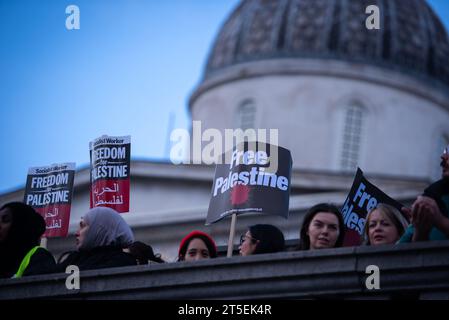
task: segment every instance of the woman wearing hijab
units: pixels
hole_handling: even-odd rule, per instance
[[[0,278],[22,277],[23,276],[50,273],[55,271],[55,262],[53,256],[46,249],[39,246],[40,238],[44,233],[46,229],[45,221],[42,216],[31,207],[23,203],[17,202],[12,202],[4,205],[0,208]]]
[[[70,252],[64,260],[58,264],[59,271],[65,271],[66,267],[70,265],[76,265],[81,270],[95,269],[136,265],[136,260],[132,255],[122,251],[133,243],[134,239],[132,231],[120,214],[111,208],[103,207],[96,207],[88,211],[81,219],[79,228],[76,233],[76,243],[77,251]],[[67,253],[60,256],[60,261]]]

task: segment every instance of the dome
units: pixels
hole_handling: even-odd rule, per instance
[[[243,0],[225,22],[216,39],[207,62],[204,78],[206,80],[228,67],[243,63],[271,59],[296,58],[334,59],[372,65],[412,75],[434,85],[441,86],[446,91],[449,86],[449,39],[444,27],[434,12],[424,0],[405,1],[401,0]],[[380,8],[380,29],[367,30],[365,23],[368,16],[365,12],[366,7],[374,4]]]

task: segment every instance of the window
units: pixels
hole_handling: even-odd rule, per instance
[[[361,140],[363,121],[363,116],[364,110],[362,106],[356,103],[354,103],[347,108],[345,112],[344,126],[342,151],[341,158],[341,168],[345,171],[354,171],[357,167],[359,159],[360,153]]]
[[[243,101],[237,109],[236,120],[236,128],[241,128],[239,129],[245,130],[251,128],[255,128],[255,124],[256,108],[255,104],[252,100],[248,99],[244,101]]]

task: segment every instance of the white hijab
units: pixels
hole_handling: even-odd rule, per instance
[[[119,213],[111,208],[105,207],[97,207],[89,210],[83,217],[85,223],[89,226],[80,249],[87,250],[98,247],[112,245],[124,248],[129,246],[134,240],[133,232]]]

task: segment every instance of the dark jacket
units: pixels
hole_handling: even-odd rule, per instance
[[[47,250],[43,248],[39,248],[32,256],[28,265],[23,274],[23,276],[27,276],[52,273],[56,271],[56,265],[55,260],[52,254]]]
[[[58,264],[57,268],[59,272],[65,272],[68,265],[76,265],[81,270],[86,270],[119,267],[137,265],[136,260],[130,253],[123,252],[121,248],[113,246],[104,246],[102,247],[98,247],[91,250],[85,250],[70,252],[68,256],[63,261]]]
[[[432,184],[426,188],[423,194],[424,195],[434,199],[436,202],[441,212],[445,217],[449,218],[449,179],[444,178]],[[429,240],[446,240],[448,239],[447,235],[435,227],[432,227],[429,236]],[[406,230],[404,234],[399,241],[399,243],[406,243],[411,242],[413,237],[414,231],[414,227],[411,223]]]
[[[47,250],[41,247],[35,251],[35,252],[31,257],[29,263],[24,272],[22,276],[28,276],[35,275],[52,273],[56,271],[56,264],[54,258],[51,253]],[[18,271],[21,264],[24,258],[28,252],[23,251],[20,256],[16,256],[13,263],[4,261],[0,278],[10,278],[14,276]]]
[[[12,223],[6,239],[0,245],[0,278],[10,278],[15,275],[19,268],[21,263],[30,250],[39,245],[41,235],[45,232],[46,228],[45,222],[41,215],[31,207],[19,202],[11,202],[3,206],[2,209],[8,209],[12,217]],[[39,248],[31,258],[28,266],[23,275],[39,274],[44,273],[50,273],[54,271],[55,267],[55,262],[53,257],[46,249]]]
[[[423,195],[433,198],[436,202],[441,212],[444,216],[449,217],[449,179],[441,179],[435,182],[425,189]]]

